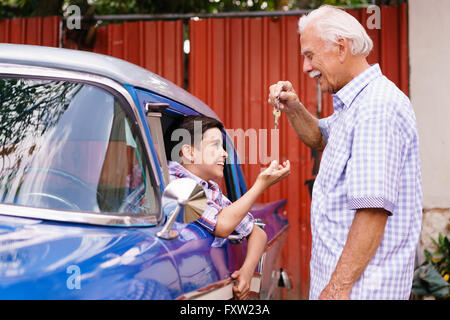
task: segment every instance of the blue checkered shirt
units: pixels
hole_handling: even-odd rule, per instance
[[[169,161],[168,168],[171,180],[179,178],[190,178],[194,180],[202,186],[205,192],[207,200],[207,205],[205,210],[200,218],[196,222],[212,233],[214,232],[217,222],[217,218],[222,209],[232,204],[232,203],[222,192],[218,184],[211,180],[205,181],[192,173],[178,163],[173,161]],[[232,234],[231,234],[235,240],[241,240],[249,235],[253,229],[254,225],[254,218],[251,213],[247,213],[243,220],[236,226]],[[212,244],[213,247],[221,247],[226,243],[227,239],[225,238],[215,237],[215,238]]]
[[[324,288],[328,283],[344,247],[356,210],[366,208],[383,208],[390,212],[382,241],[376,253],[351,291],[351,299],[409,299],[413,277],[415,254],[421,229],[422,213],[421,175],[419,158],[417,126],[412,106],[408,98],[390,81],[382,74],[378,64],[372,66],[356,77],[333,96],[334,113],[330,116],[319,120],[319,127],[327,143],[323,153],[319,171],[313,187],[311,210],[312,247],[310,266],[310,299],[317,299]]]

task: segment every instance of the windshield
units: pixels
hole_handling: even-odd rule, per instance
[[[141,141],[119,100],[107,91],[90,85],[65,81],[0,78],[0,198],[3,203],[70,211],[121,213],[126,214],[148,214],[156,212],[155,195]]]

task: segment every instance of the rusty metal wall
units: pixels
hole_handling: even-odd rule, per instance
[[[322,106],[320,114],[318,110],[317,88],[314,81],[302,73],[302,60],[297,29],[298,16],[283,16],[279,17],[204,19],[189,21],[188,26],[191,51],[188,66],[189,91],[207,103],[219,116],[228,128],[256,131],[273,128],[273,119],[267,102],[268,86],[282,79],[291,81],[303,102],[311,113],[324,117],[333,113],[330,95],[321,95]],[[294,289],[283,296],[287,299],[300,299],[308,297],[309,283],[309,266],[311,242],[310,217],[311,187],[318,169],[320,154],[315,153],[301,143],[283,115],[280,120],[280,137],[279,152],[280,160],[290,159],[293,171],[287,179],[272,187],[258,199],[263,202],[287,198],[287,211],[290,224],[290,231],[282,252],[283,266],[291,273]],[[144,67],[168,79],[178,85],[183,86],[183,30],[183,20],[170,21],[142,21],[108,25],[98,28],[92,51],[124,59]],[[368,59],[370,63],[379,62],[384,74],[407,94],[409,90],[408,73],[407,12],[406,5],[381,7],[381,29],[367,30],[374,42],[374,49]],[[23,43],[53,46],[58,46],[59,39],[60,17],[0,20],[0,42]],[[247,144],[247,158],[242,157],[244,174],[249,186],[254,182],[260,170],[261,164],[250,164]],[[370,15],[365,9],[347,10],[364,25]],[[268,138],[268,148],[270,157],[271,144]]]
[[[57,47],[59,45],[60,25],[61,17],[51,16],[53,17],[16,18],[14,19],[0,19],[0,42],[6,43],[27,44]]]
[[[189,91],[207,103],[221,118],[227,127],[232,129],[255,130],[273,128],[273,119],[270,108],[267,103],[269,85],[281,80],[291,81],[301,100],[311,113],[318,115],[316,82],[302,73],[302,59],[297,28],[298,16],[283,16],[278,17],[206,19],[189,21],[189,36],[191,43],[191,52],[189,56]],[[280,139],[279,152],[280,160],[290,159],[292,167],[292,173],[287,179],[269,189],[260,197],[259,201],[273,201],[287,197],[287,211],[290,224],[290,231],[282,253],[284,267],[289,271],[293,278],[294,290],[284,294],[284,298],[289,299],[307,298],[309,289],[309,266],[311,242],[310,221],[310,189],[317,173],[320,155],[307,148],[297,137],[286,118],[282,116],[280,123]],[[408,95],[408,64],[406,4],[399,6],[381,7],[381,29],[366,29],[374,42],[374,49],[368,58],[370,63],[379,63],[384,74]],[[254,182],[260,170],[261,164],[250,164],[249,151],[251,147],[246,145],[246,155],[241,155],[245,178],[250,185]],[[328,116],[333,112],[331,94],[322,95],[322,106],[320,117]],[[365,9],[347,11],[353,15],[366,27],[368,18],[373,14]]]
[[[183,58],[183,21],[149,21],[127,22],[99,27],[96,31],[95,42],[91,48],[84,45],[83,49],[116,57],[132,62],[162,76],[178,85],[183,86],[184,71]],[[61,34],[60,30],[62,21],[61,17],[47,17],[0,19],[0,42],[5,43],[27,44],[58,47],[62,44],[65,48],[78,49],[79,45],[74,41],[65,37],[60,39]]]
[[[92,51],[112,56],[126,60],[143,67],[171,81],[179,86],[183,87],[184,76],[183,51],[183,20],[175,21],[148,21],[126,22],[119,24],[112,24],[98,28],[96,34],[95,44]]]

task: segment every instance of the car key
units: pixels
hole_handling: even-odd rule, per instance
[[[281,115],[281,111],[279,109],[279,97],[277,97],[275,102],[274,111],[273,109],[274,125],[275,129],[277,129],[279,124],[279,119]]]

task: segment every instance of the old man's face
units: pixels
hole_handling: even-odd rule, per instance
[[[327,42],[325,40],[321,39],[317,30],[314,26],[308,26],[302,33],[300,39],[302,54],[304,57],[303,71],[311,77],[316,79],[320,83],[322,92],[336,93],[342,86],[339,77],[340,69],[341,65],[338,58],[338,46]]]

